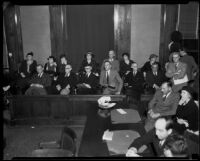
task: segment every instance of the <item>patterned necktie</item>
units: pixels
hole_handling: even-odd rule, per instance
[[[175,65],[175,69],[177,72],[178,67],[178,63],[176,63]]]

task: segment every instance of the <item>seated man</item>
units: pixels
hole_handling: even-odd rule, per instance
[[[111,67],[112,67],[110,61],[105,61],[104,64],[105,70],[101,71],[100,78],[100,85],[104,88],[103,90],[103,94],[120,94],[123,84],[123,82],[120,76],[119,77],[119,73],[115,70],[112,70]]]
[[[76,84],[77,81],[76,76],[72,71],[71,73],[72,69],[71,64],[70,66],[69,64],[65,66],[65,73],[61,73],[58,77],[57,81],[55,83],[51,88],[51,94],[55,94],[68,95],[69,93],[72,94],[74,93],[74,91]]]
[[[85,66],[85,69],[86,73],[80,76],[82,77],[79,79],[79,83],[77,85],[77,94],[95,94],[97,90],[98,80],[97,81],[97,76],[92,73],[92,66],[88,64],[88,65]]]
[[[46,95],[47,93],[46,89],[45,88],[49,86],[51,86],[51,79],[49,75],[43,72],[44,69],[42,65],[38,64],[36,69],[38,74],[35,74],[30,81],[30,86],[25,93],[25,95],[30,95],[28,96],[35,95]]]
[[[175,133],[167,137],[164,145],[164,150],[163,152],[165,157],[188,157],[189,153],[188,148],[189,148],[187,143],[186,138],[185,138],[181,135]]]
[[[141,94],[143,90],[143,86],[144,80],[143,74],[139,71],[138,72],[138,67],[137,63],[133,62],[131,66],[131,67],[133,70],[134,71],[130,72],[126,75],[125,76],[124,82],[124,86],[126,90],[126,94],[130,94],[134,99],[139,101],[140,99]]]
[[[148,88],[147,88],[150,93],[154,94],[156,90],[160,89],[161,84],[166,80],[166,78],[164,74],[160,69],[159,71],[159,67],[158,63],[154,63],[151,65],[151,69],[153,70],[147,72],[146,77],[146,83]]]
[[[177,107],[178,107],[179,99],[179,94],[172,91],[172,86],[171,82],[163,82],[161,86],[161,90],[158,90],[155,94],[153,98],[149,103],[148,107],[148,111],[147,118],[145,122],[145,130],[148,131],[152,129],[154,127],[155,119],[159,117],[160,116],[168,116],[175,115]]]
[[[154,54],[151,54],[149,58],[149,61],[146,62],[141,69],[142,74],[143,72],[144,77],[146,77],[146,73],[149,71],[151,71],[151,65],[154,63],[158,63],[159,69],[161,69],[161,67],[160,63],[156,61],[158,56]]]
[[[167,137],[173,133],[174,133],[173,126],[173,121],[170,119],[166,119],[168,118],[160,117],[162,118],[158,118],[155,123],[155,128],[151,130],[144,135],[134,140],[132,144],[130,145],[128,150],[126,154],[127,157],[135,156],[135,154],[140,153],[142,153],[139,155],[143,155],[144,154],[146,150],[143,149],[144,145],[150,145],[148,144],[153,143],[155,149],[156,155],[157,156],[161,156],[163,153],[164,143]],[[154,156],[155,155],[151,154],[148,155]]]

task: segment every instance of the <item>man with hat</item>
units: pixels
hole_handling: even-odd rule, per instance
[[[161,69],[161,65],[156,61],[158,56],[155,54],[151,54],[149,58],[149,61],[146,62],[141,69],[141,71],[144,75],[145,78],[146,76],[146,74],[147,72],[152,70],[152,67],[151,69],[153,63],[154,65],[155,61],[158,65],[158,68]]]
[[[173,62],[170,62],[166,67],[166,74],[165,72],[166,77],[171,78],[172,84],[173,82],[173,86],[172,88],[174,92],[177,92],[182,89],[182,87],[187,85],[188,80],[187,71],[187,64],[182,62],[180,62],[180,56],[179,52],[173,52],[172,54]]]
[[[187,129],[194,131],[198,131],[198,108],[192,97],[193,97],[194,92],[192,88],[189,86],[184,86],[181,91],[181,98],[179,102],[179,104],[176,111],[176,115],[174,117],[174,121],[177,122],[176,126],[175,126],[177,131],[181,133],[181,134]]]

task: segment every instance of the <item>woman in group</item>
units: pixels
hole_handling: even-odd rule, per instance
[[[53,56],[49,56],[48,61],[45,65],[44,68],[44,72],[48,74],[52,77],[56,74],[57,64],[54,57]]]
[[[179,104],[177,108],[176,114],[174,118],[175,123],[176,122],[175,126],[176,130],[182,134],[186,129],[188,129],[194,131],[198,131],[198,109],[197,105],[194,101],[192,97],[194,92],[192,88],[188,86],[184,86],[181,91],[181,98],[179,102]]]
[[[131,64],[135,62],[134,61],[130,59],[130,55],[127,53],[123,53],[122,56],[123,59],[120,61],[120,69],[119,73],[121,77],[122,78],[130,72],[132,71],[131,65],[133,65]]]
[[[100,73],[99,65],[94,59],[94,54],[90,51],[88,51],[84,56],[84,60],[82,62],[79,70],[79,74],[81,75],[85,74],[85,66],[89,65],[90,66],[92,67],[92,73],[96,75],[98,77]]]

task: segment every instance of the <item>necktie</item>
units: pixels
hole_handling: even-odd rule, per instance
[[[106,75],[107,84],[109,84],[109,75],[107,70]]]
[[[164,95],[163,98],[163,103],[166,99],[166,95]]]
[[[156,72],[154,72],[154,76],[157,76]]]
[[[135,70],[133,73],[134,77],[136,74]]]
[[[30,67],[29,63],[27,66],[27,71],[29,74]]]
[[[175,67],[176,72],[178,68],[178,64],[176,62]]]

